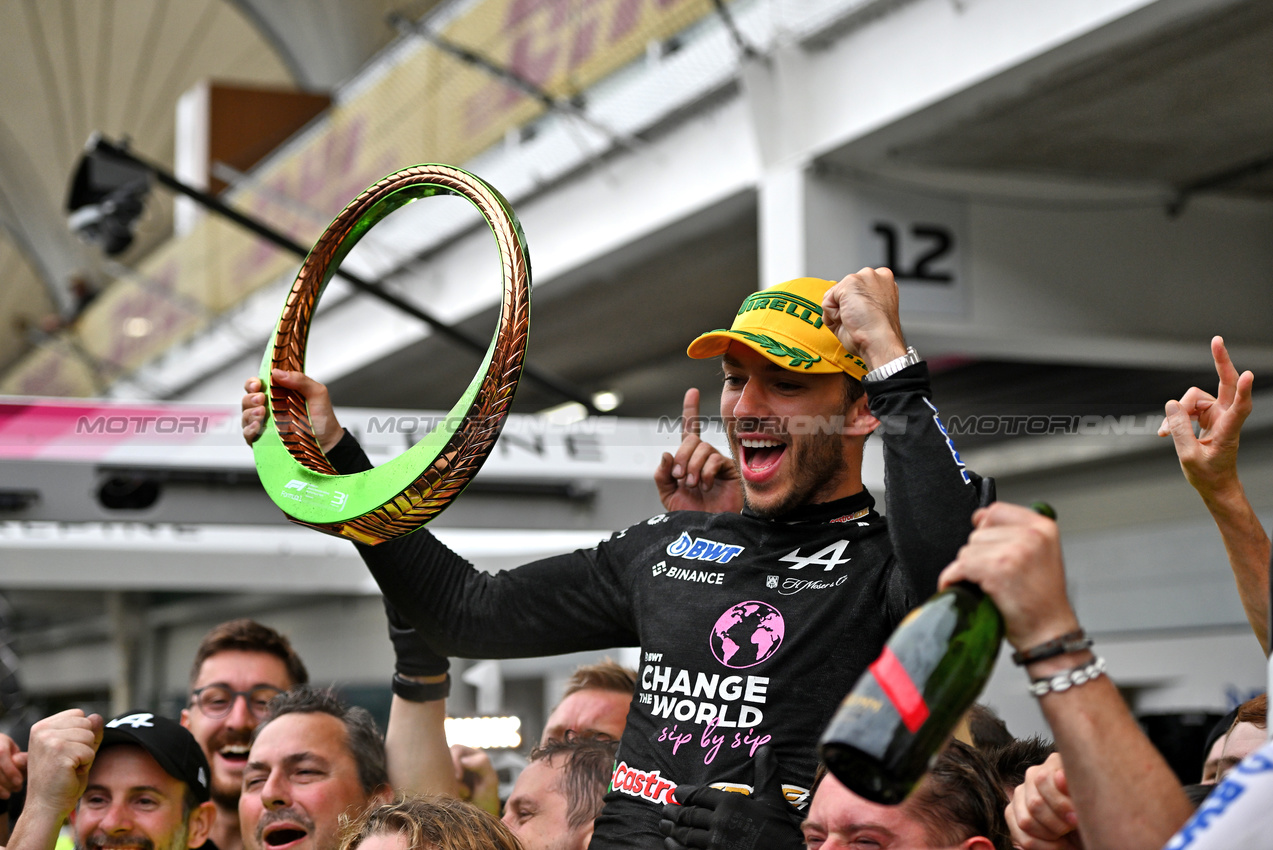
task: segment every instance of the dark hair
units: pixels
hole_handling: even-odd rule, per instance
[[[591,736],[580,736],[568,730],[564,740],[552,739],[534,748],[529,756],[531,761],[545,761],[551,765],[561,767],[563,773],[556,787],[567,800],[569,826],[576,829],[594,820],[600,813],[606,791],[612,775],[613,764],[618,748],[618,742]],[[564,759],[560,764],[553,764],[558,757]]]
[[[252,741],[255,742],[261,731],[273,721],[284,715],[296,713],[320,713],[332,716],[341,721],[346,731],[348,749],[356,764],[360,783],[365,793],[369,795],[389,783],[383,739],[370,713],[365,708],[345,705],[331,689],[318,689],[307,686],[300,686],[275,697],[269,705],[269,713],[253,732]]]
[[[1014,741],[1004,722],[991,708],[980,703],[976,703],[967,712],[968,726],[973,746],[984,752],[990,748],[1007,746]]]
[[[579,691],[591,689],[621,693],[631,696],[636,690],[637,675],[635,671],[607,658],[600,663],[581,666],[575,669],[567,683],[563,695],[563,699]]]
[[[182,820],[187,822],[190,815],[201,803],[190,784],[186,783],[182,803]]]
[[[436,796],[404,799],[369,809],[342,829],[339,850],[355,850],[366,839],[379,834],[399,834],[405,837],[409,850],[521,850],[521,845],[516,837],[499,819],[471,804],[451,797]]]
[[[997,850],[1012,850],[1004,811],[1008,802],[1006,795],[985,757],[973,748],[953,739],[935,761],[925,779],[905,803],[924,824],[929,840],[940,846],[956,846],[971,837],[982,836],[991,841]]]
[[[809,800],[811,801],[825,777],[829,774],[829,770],[825,762],[820,760],[817,766],[814,777],[809,790]]]
[[[1210,784],[1192,784],[1183,786],[1183,789],[1193,808],[1197,810],[1217,786],[1214,782]]]
[[[983,752],[1004,788],[1014,788],[1025,781],[1025,774],[1028,768],[1041,764],[1056,750],[1053,742],[1041,736],[1034,736],[1025,739],[1015,740],[1004,746],[993,747]]]
[[[865,394],[864,388],[860,380],[845,372],[844,375],[846,385],[845,389],[846,407],[854,402]]]
[[[275,656],[284,662],[292,687],[308,683],[309,676],[306,668],[286,637],[268,627],[249,619],[244,618],[226,622],[214,627],[203,638],[198,646],[190,674],[190,688],[197,681],[202,665],[208,658],[225,651],[259,652]]]
[[[1218,740],[1227,735],[1235,720],[1239,709],[1235,708],[1227,713],[1214,725],[1209,733],[1202,751],[1202,767],[1204,771],[1212,749]]]

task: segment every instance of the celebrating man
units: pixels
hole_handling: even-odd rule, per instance
[[[42,720],[32,727],[28,766],[29,784],[26,806],[10,840],[7,850],[52,850],[62,823],[69,815],[78,848],[149,848],[153,850],[186,850],[206,845],[216,812],[209,800],[209,772],[206,758],[190,733],[173,721],[145,712],[128,713],[103,724],[101,718],[73,708]]]
[[[638,644],[643,648],[640,675],[604,809],[594,832],[594,847],[657,845],[660,808],[679,783],[750,789],[756,750],[768,742],[776,753],[787,798],[803,806],[815,771],[814,743],[840,698],[875,657],[898,620],[935,590],[937,575],[967,538],[981,490],[952,447],[930,401],[927,369],[902,338],[896,285],[887,269],[864,269],[836,284],[805,277],[747,297],[729,329],[703,334],[689,348],[691,357],[721,357],[725,377],[720,405],[746,505],[742,513],[684,510],[658,515],[618,533],[593,549],[552,558],[494,576],[479,572],[424,532],[360,551],[387,597],[440,652],[471,657],[542,655]],[[336,469],[349,474],[369,467],[364,453],[335,421],[325,388],[299,373],[274,372],[273,381],[305,394],[317,439]],[[878,514],[861,481],[863,444],[882,420],[889,523]],[[258,380],[251,379],[243,402],[245,437],[254,439],[266,412]],[[686,480],[684,466],[674,488],[684,491],[677,507],[707,507],[699,480]]]
[[[211,770],[211,798],[218,811],[211,838],[221,850],[241,850],[243,845],[238,822],[238,804],[251,736],[275,696],[309,680],[307,670],[286,637],[266,626],[246,618],[223,623],[210,630],[199,643],[191,669],[189,706],[181,711],[181,721],[202,747]]]
[[[256,729],[243,776],[243,791],[239,801],[239,818],[246,850],[338,850],[341,821],[356,819],[370,807],[391,802],[393,795],[389,782],[384,743],[369,714],[363,709],[345,705],[331,693],[300,686],[272,702],[267,716]]]

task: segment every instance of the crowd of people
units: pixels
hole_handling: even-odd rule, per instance
[[[1270,799],[1273,751],[1265,748],[1265,698],[1239,706],[1198,755],[1198,784],[1184,787],[1137,724],[1068,601],[1058,525],[1030,509],[994,501],[994,484],[966,467],[940,421],[923,360],[904,342],[894,279],[887,269],[865,269],[837,283],[803,278],[748,296],[729,328],[707,332],[690,344],[689,355],[722,362],[721,411],[733,459],[698,437],[698,391],[687,393],[682,446],[665,456],[654,477],[666,511],[623,530],[596,547],[492,575],[476,570],[426,531],[358,550],[383,591],[396,664],[390,717],[383,738],[367,713],[309,685],[306,669],[283,635],[244,619],[214,627],[198,648],[180,723],[140,709],[109,720],[71,709],[34,724],[27,753],[0,741],[0,795],[24,790],[26,803],[9,836],[8,850],[52,850],[65,820],[84,850],[348,850],[656,848],[958,848],[968,850],[1273,846],[1260,801]],[[938,588],[973,581],[997,604],[1025,686],[1036,696],[1054,739],[1015,740],[987,706],[974,706],[906,801],[892,807],[860,798],[818,763],[816,743],[837,703],[875,659],[897,623]],[[486,754],[445,743],[448,657],[495,658],[614,648],[641,646],[639,671],[607,663],[578,670],[505,802]],[[1251,408],[1252,375],[1236,372],[1219,337],[1211,344],[1220,386],[1214,395],[1195,387],[1167,406],[1161,434],[1173,438],[1184,472],[1220,528],[1241,599],[1258,640],[1268,650],[1270,543],[1240,485],[1236,460],[1240,429]],[[356,440],[339,425],[325,387],[300,373],[274,372],[270,380],[306,396],[315,437],[339,473],[370,467]],[[884,446],[887,521],[861,483],[863,445],[874,433]],[[251,442],[268,412],[261,383],[252,378],[243,401],[244,435]]]

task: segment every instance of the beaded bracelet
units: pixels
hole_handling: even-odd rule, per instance
[[[1106,672],[1106,660],[1098,656],[1088,664],[1048,677],[1032,680],[1027,690],[1037,699],[1049,693],[1060,693],[1098,678]]]

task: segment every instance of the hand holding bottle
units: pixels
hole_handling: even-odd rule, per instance
[[[819,752],[832,773],[851,791],[875,803],[900,804],[922,779],[934,754],[943,746],[963,714],[978,696],[992,671],[1005,631],[1005,621],[991,599],[976,585],[984,571],[958,572],[958,559],[943,575],[942,590],[908,615],[896,629],[878,659],[867,670],[841,704],[822,737]],[[1033,510],[995,504],[974,513],[975,531],[961,553],[979,565],[986,559],[996,563],[1015,550],[1030,551],[995,524],[997,516],[1020,522],[1021,512],[1046,526],[1032,525],[1031,535],[1046,544],[1048,527],[1059,559],[1054,521],[1039,515],[1056,513],[1042,502]],[[981,499],[985,505],[994,500],[991,486]]]
[[[978,585],[995,603],[1003,616],[1007,638],[1014,648],[1022,650],[1041,644],[1078,628],[1078,621],[1068,600],[1058,529],[1055,522],[1026,507],[1003,503],[997,503],[973,513],[974,531],[955,559],[940,575],[938,585],[942,590],[960,581],[970,581]]]

